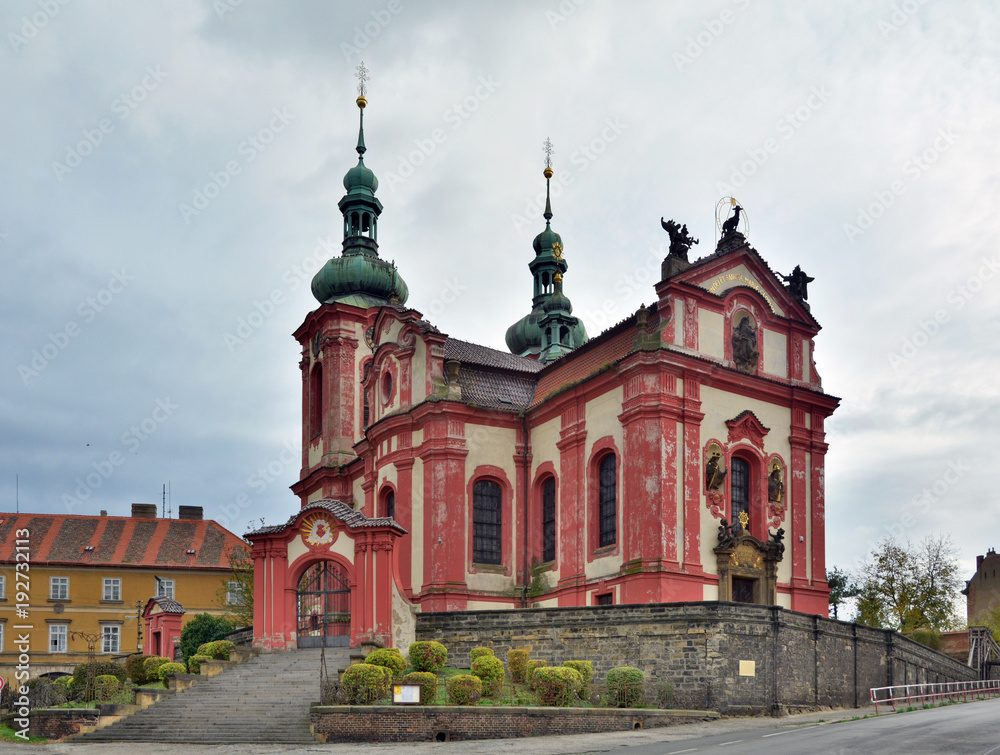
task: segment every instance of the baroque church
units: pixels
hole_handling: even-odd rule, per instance
[[[813,357],[818,325],[806,301],[808,277],[798,268],[788,277],[774,273],[741,232],[739,205],[733,199],[716,250],[689,262],[692,239],[675,221],[660,221],[672,238],[651,303],[602,333],[588,336],[563,288],[568,263],[548,198],[530,264],[532,309],[505,332],[509,354],[444,334],[408,303],[408,288],[397,268],[379,256],[377,178],[365,162],[363,69],[357,163],[344,177],[342,256],[330,259],[311,282],[318,305],[293,334],[301,345],[302,409],[302,468],[293,489],[302,507],[288,522],[250,532],[255,574],[254,643],[265,649],[357,644],[366,640],[408,646],[418,612],[700,601],[741,601],[828,615],[824,539],[824,424],[840,400],[823,392]]]

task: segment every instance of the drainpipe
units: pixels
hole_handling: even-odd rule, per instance
[[[528,435],[526,419],[526,413],[522,412],[523,455],[522,459],[524,479],[524,493],[523,526],[524,535],[523,546],[523,575],[522,598],[522,607],[527,608],[527,595],[529,578],[528,573],[528,526],[529,472],[528,449]]]

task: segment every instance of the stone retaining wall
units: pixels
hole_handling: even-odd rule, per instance
[[[409,742],[512,738],[561,734],[595,733],[664,726],[718,717],[716,713],[701,711],[670,711],[645,709],[504,707],[480,706],[314,706],[310,709],[313,733],[323,742]]]
[[[486,644],[502,659],[511,647],[532,646],[532,656],[556,665],[572,659],[592,660],[599,679],[613,666],[630,665],[640,667],[651,679],[673,683],[678,707],[732,714],[754,714],[833,707],[856,707],[867,704],[870,688],[897,684],[975,680],[978,672],[895,632],[785,610],[778,607],[718,602],[683,603],[420,614],[417,619],[416,640],[440,640],[449,649],[449,665],[468,667],[470,648]]]

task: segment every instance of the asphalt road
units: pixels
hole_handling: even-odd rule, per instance
[[[47,755],[164,755],[176,753],[195,753],[213,755],[303,755],[307,753],[333,753],[337,755],[486,755],[499,754],[576,755],[614,752],[631,755],[699,755],[703,753],[742,753],[844,755],[875,753],[915,755],[1000,755],[1000,699],[996,699],[897,714],[851,720],[872,710],[833,711],[780,718],[738,718],[630,732],[522,739],[441,743],[367,744],[343,744],[291,746],[251,745],[208,746],[56,743],[36,747],[0,744],[0,753],[33,751]]]

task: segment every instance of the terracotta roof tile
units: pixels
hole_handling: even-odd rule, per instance
[[[99,543],[96,547],[92,557],[92,562],[109,562],[113,560],[113,557],[124,532],[126,524],[126,520],[115,518],[108,521]]]
[[[265,526],[248,533],[245,537],[282,532],[292,525],[305,512],[318,509],[325,510],[329,512],[350,529],[362,529],[383,526],[392,526],[399,531],[405,534],[407,532],[393,519],[386,517],[370,518],[361,512],[355,510],[348,504],[338,500],[330,499],[321,499],[307,504],[289,518],[284,524],[278,525]]]
[[[168,527],[156,557],[156,564],[186,564],[188,560],[187,550],[191,548],[197,529],[197,522],[192,520],[172,520],[168,522]]]
[[[144,561],[146,553],[154,537],[158,524],[158,520],[137,519],[135,525],[132,529],[131,536],[127,550],[122,560],[123,563],[135,563]]]
[[[535,360],[449,337],[445,343],[445,359],[455,359],[465,364],[469,364],[511,370],[519,372],[534,373],[540,371],[544,366]]]
[[[535,376],[520,375],[491,370],[480,369],[463,365],[459,373],[459,383],[462,389],[462,401],[490,408],[513,410],[522,410],[528,407],[534,394],[537,380]]]
[[[49,552],[48,558],[53,561],[76,561],[84,551],[84,547],[90,544],[97,529],[98,519],[88,519],[66,518],[62,522],[54,543]]]
[[[210,565],[219,563],[229,564],[225,552],[236,545],[242,545],[241,539],[234,543],[227,537],[229,533],[220,528],[208,530],[198,552],[196,563],[200,565]],[[226,549],[227,541],[230,547]]]

